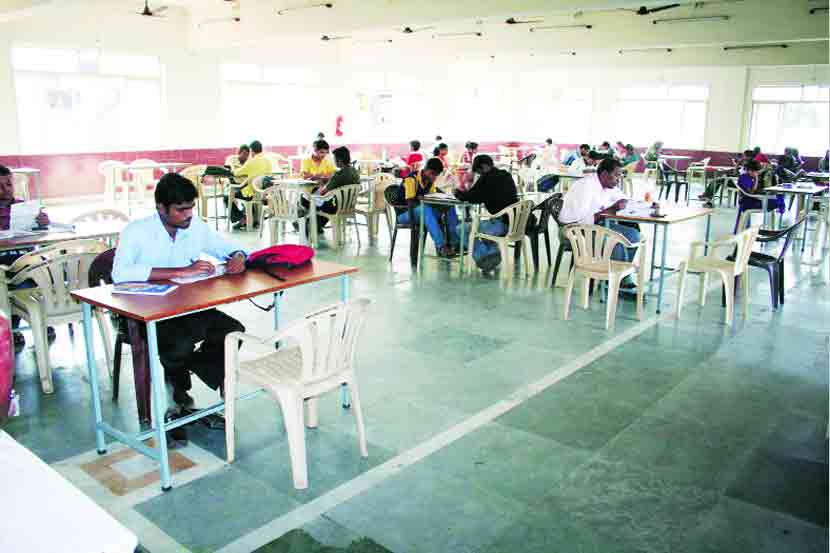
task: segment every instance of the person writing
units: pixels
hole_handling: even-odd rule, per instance
[[[590,174],[574,183],[564,197],[563,205],[559,217],[560,223],[560,240],[565,240],[564,227],[571,224],[599,224],[606,214],[613,214],[626,207],[628,198],[618,187],[621,175],[621,165],[618,160],[611,158],[601,159],[596,173]],[[622,235],[631,242],[640,242],[640,234],[637,226],[615,222],[609,224],[610,229]],[[621,261],[631,261],[637,248],[628,249],[618,244],[612,252],[611,259]],[[629,289],[636,287],[631,278],[627,277],[620,286]]]
[[[330,146],[325,140],[320,139],[314,142],[312,155],[302,161],[301,172],[303,179],[324,183],[335,173],[336,168],[329,158]]]
[[[490,155],[477,155],[473,163],[472,172],[479,175],[476,185],[472,188],[465,187],[454,190],[455,196],[460,200],[472,203],[483,204],[489,213],[495,214],[518,201],[517,189],[511,174],[503,169],[496,169]],[[475,263],[483,272],[492,271],[501,263],[501,257],[497,244],[486,240],[476,239],[473,248],[472,256]],[[481,220],[478,231],[495,236],[506,236],[509,222],[506,215],[496,219]],[[471,223],[465,223],[465,235],[469,236],[471,229]]]
[[[223,238],[193,213],[197,190],[191,181],[176,173],[167,173],[159,180],[155,192],[156,212],[151,216],[130,222],[122,231],[114,261],[112,275],[114,283],[168,280],[172,278],[212,275],[216,269],[212,263],[198,258],[204,253],[226,262],[224,273],[234,275],[245,271],[246,254],[241,248]],[[188,392],[191,387],[190,370],[212,389],[219,389],[221,394],[224,381],[224,337],[231,332],[244,330],[244,326],[238,321],[215,308],[159,322],[157,328],[159,356],[173,388],[173,399],[178,405],[187,406],[194,404]]]
[[[586,144],[581,144],[578,150],[570,152],[563,162],[564,165],[569,166],[573,164],[577,160],[580,158],[586,158],[589,154],[591,150],[590,145]]]
[[[440,207],[423,204],[420,200],[424,195],[436,192],[438,179],[445,169],[438,158],[430,158],[422,170],[411,174],[403,180],[404,194],[409,209],[398,216],[398,221],[402,224],[417,223],[423,215],[424,225],[432,239],[439,254],[444,257],[452,257],[460,242],[457,231],[458,223],[457,214],[453,208],[446,210],[447,221],[449,233],[449,240],[445,236],[439,221],[439,216],[442,211]],[[414,220],[410,222],[410,213],[412,213]]]

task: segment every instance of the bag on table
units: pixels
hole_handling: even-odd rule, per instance
[[[277,273],[277,269],[291,269],[303,266],[309,263],[314,256],[314,250],[310,247],[301,245],[287,244],[281,244],[264,248],[251,253],[246,260],[246,268],[261,268],[267,273],[279,280],[285,280]]]

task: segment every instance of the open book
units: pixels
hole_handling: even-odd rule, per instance
[[[113,285],[113,293],[120,294],[146,295],[161,296],[168,294],[177,288],[177,286],[169,284],[145,282],[127,282]]]

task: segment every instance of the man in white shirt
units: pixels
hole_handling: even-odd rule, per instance
[[[626,207],[627,197],[617,186],[621,177],[621,164],[617,159],[607,158],[601,161],[595,174],[591,174],[573,183],[565,196],[562,208],[559,215],[560,226],[560,239],[564,239],[562,230],[568,224],[599,224],[602,219],[601,213],[613,214]],[[613,222],[609,225],[610,229],[623,235],[631,242],[639,242],[641,236],[637,227]],[[612,253],[612,259],[623,261],[631,261],[636,249],[627,249],[618,244]],[[622,286],[628,289],[634,285],[629,281]]]

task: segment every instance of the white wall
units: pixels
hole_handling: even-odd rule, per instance
[[[0,29],[0,84],[0,118],[4,123],[0,139],[0,154],[19,154],[16,101],[10,61],[11,44],[66,47],[93,46],[111,50],[159,55],[164,67],[162,138],[156,149],[228,146],[222,123],[220,68],[221,61],[258,61],[280,64],[291,62],[319,67],[325,85],[319,112],[309,119],[308,137],[321,130],[332,136],[336,115],[346,116],[346,142],[379,142],[377,136],[357,136],[354,124],[361,116],[353,76],[358,71],[377,71],[379,67],[393,68],[396,75],[388,78],[387,87],[402,93],[414,92],[424,105],[423,116],[406,123],[396,141],[417,137],[427,144],[439,132],[452,142],[461,142],[469,138],[492,139],[544,140],[545,136],[526,136],[523,122],[534,115],[522,108],[551,83],[568,86],[589,86],[594,89],[591,134],[582,141],[621,140],[614,128],[614,107],[618,89],[622,86],[681,83],[708,84],[709,96],[704,149],[736,151],[746,146],[752,87],[762,84],[787,83],[830,83],[829,65],[773,67],[755,67],[747,65],[719,66],[714,54],[700,57],[713,65],[695,68],[693,56],[657,59],[649,56],[621,59],[605,57],[605,67],[567,58],[557,65],[548,65],[548,60],[517,58],[495,62],[458,60],[449,50],[445,56],[425,62],[391,56],[378,49],[371,53],[337,49],[323,57],[316,52],[276,50],[262,48],[190,51],[184,32],[169,23],[138,25],[135,33],[103,32],[97,27],[28,21]],[[450,132],[459,110],[455,92],[479,86],[499,89],[497,110],[478,114],[463,131]],[[421,82],[419,91],[401,85],[407,75],[416,75]],[[550,78],[538,84],[527,75],[548,71]],[[794,47],[767,60],[782,60],[785,54],[800,60]],[[815,52],[803,59],[823,59]],[[679,60],[689,67],[671,67]],[[762,57],[739,58],[754,61]]]

